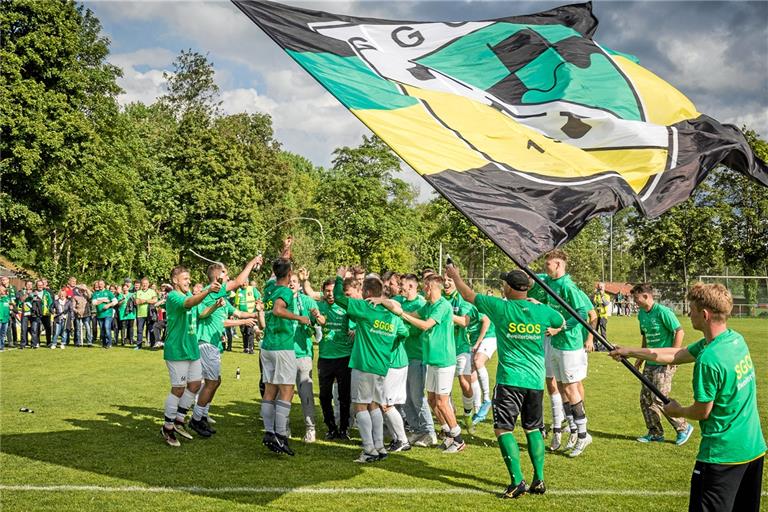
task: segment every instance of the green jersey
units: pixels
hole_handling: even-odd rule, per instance
[[[318,311],[326,318],[326,323],[323,327],[323,336],[319,344],[319,358],[328,359],[333,359],[349,357],[352,351],[352,341],[349,335],[349,320],[346,311],[336,303],[330,304],[323,299],[318,305]]]
[[[549,295],[547,293],[535,280],[533,285],[528,291],[527,296],[536,300],[542,303],[547,304],[549,299]],[[546,283],[549,278],[547,274],[543,273],[541,274],[537,274],[537,277]]]
[[[119,316],[120,320],[132,320],[136,319],[136,315],[135,304],[133,309],[131,313],[126,313],[126,309],[129,302],[134,298],[134,293],[130,292],[126,294],[122,294],[118,295],[118,300],[121,301],[119,308]]]
[[[761,427],[756,397],[755,371],[748,347],[743,337],[735,331],[728,329],[708,343],[703,339],[688,347],[689,353],[696,358],[693,375],[693,398],[699,402],[714,402],[708,419],[700,421],[702,439],[697,457],[698,461],[716,464],[734,464],[748,462],[765,454],[766,446]]]
[[[445,296],[452,306],[454,315],[459,317],[468,316],[470,324],[474,321],[478,321],[478,316],[477,309],[470,303],[464,300],[457,290],[450,295]],[[456,354],[467,353],[471,351],[469,343],[469,338],[467,328],[454,323],[454,340],[456,347]]]
[[[678,319],[672,311],[667,307],[655,302],[649,311],[640,308],[638,315],[638,319],[640,326],[640,332],[645,338],[647,348],[661,348],[673,346],[674,339],[677,330],[681,329],[681,325]],[[651,361],[646,361],[645,365],[654,366],[659,366],[659,364]]]
[[[153,300],[157,301],[158,297],[156,291],[150,288],[146,290],[142,290],[140,289],[135,292],[136,299],[147,300]],[[136,316],[138,318],[145,318],[148,316],[148,312],[150,304],[146,303],[137,305]]]
[[[386,376],[392,362],[392,356],[399,338],[406,338],[409,333],[402,320],[391,312],[381,305],[373,305],[364,300],[345,297],[343,293],[343,282],[338,276],[334,288],[334,299],[341,307],[345,307],[349,318],[356,322],[356,332],[350,359],[349,367],[363,372]]]
[[[426,302],[417,312],[420,318],[424,320],[433,319],[436,323],[433,327],[421,333],[423,357],[423,362],[428,365],[442,368],[456,365],[456,347],[454,339],[453,316],[453,309],[451,305],[444,297],[440,297],[435,303]]]
[[[113,293],[106,289],[94,292],[91,297],[92,302],[97,301],[95,300],[105,298],[110,299],[106,302],[103,302],[96,305],[96,315],[98,319],[107,318],[113,316],[113,312],[112,308],[108,308],[107,305],[116,298]]]
[[[422,331],[416,327],[411,325],[405,325],[409,330],[409,334],[404,343],[404,348],[409,359],[422,361],[423,356],[422,335]],[[408,300],[404,298],[401,304],[403,310],[410,313],[419,310],[425,305],[426,301],[422,296],[418,295],[412,300]]]
[[[294,350],[297,358],[307,357],[312,358],[314,354],[313,350],[314,336],[314,317],[311,316],[310,310],[319,308],[316,301],[303,293],[299,293],[295,298],[297,306],[298,314],[310,318],[311,325],[297,324],[294,337]]]
[[[536,304],[526,300],[504,300],[499,298],[477,295],[475,304],[480,312],[488,316],[496,328],[498,356],[497,383],[530,389],[543,390],[545,377],[544,354],[545,329],[562,327],[563,317],[555,309],[543,304]]]
[[[477,343],[482,325],[482,320],[488,316],[478,311],[477,317],[470,324],[467,330],[469,338],[470,346],[473,347]],[[495,328],[493,322],[490,322],[483,339],[491,339],[496,338]]]
[[[235,310],[234,306],[227,301],[223,307],[218,308],[205,318],[199,315],[208,308],[214,305],[218,299],[212,294],[208,294],[198,306],[197,335],[198,343],[208,343],[218,348],[221,353],[224,349],[221,339],[224,332],[224,321],[234,314]]]
[[[9,295],[0,296],[0,323],[8,323],[10,320],[10,307],[11,301]]]
[[[275,303],[278,299],[282,299],[286,306],[286,310],[297,315],[297,306],[293,291],[289,287],[275,285],[269,288],[270,294],[265,296],[266,300],[264,304],[266,325],[264,338],[261,349],[266,350],[274,351],[285,350],[294,350],[294,337],[298,322],[296,320],[292,320],[275,316],[272,312]]]
[[[167,294],[165,306],[167,315],[166,338],[164,346],[164,359],[172,361],[191,360],[198,360],[200,356],[197,339],[197,319],[198,311],[196,307],[188,309],[184,306],[185,299],[193,295],[189,292],[185,295],[176,289]]]
[[[570,351],[584,349],[585,330],[579,321],[573,317],[559,304],[551,297],[547,297],[547,304],[561,314],[566,320],[566,327],[551,339],[552,347],[561,350]],[[566,274],[557,279],[547,278],[546,283],[568,304],[583,318],[587,318],[588,312],[591,308],[591,302],[572,280],[570,275]]]

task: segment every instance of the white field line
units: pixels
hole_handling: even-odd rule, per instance
[[[425,495],[464,494],[471,495],[492,494],[498,491],[484,491],[473,489],[443,488],[317,488],[307,487],[205,487],[191,486],[169,487],[121,486],[73,485],[0,485],[0,491],[25,492],[93,492],[112,493],[116,492],[127,493],[173,493],[178,492],[208,494],[367,494],[402,495]],[[679,491],[669,490],[659,491],[635,489],[548,489],[546,494],[561,496],[595,496],[604,495],[650,497],[684,497],[689,495],[688,491]],[[762,496],[768,496],[768,492],[763,492]]]

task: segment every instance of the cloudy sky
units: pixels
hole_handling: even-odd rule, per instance
[[[163,72],[171,70],[174,58],[184,48],[207,54],[213,62],[225,112],[265,112],[272,116],[277,137],[286,149],[303,155],[318,165],[329,165],[334,148],[357,145],[368,130],[229,2],[149,1],[93,1],[84,2],[99,18],[111,42],[111,62],[123,69],[121,104],[136,101],[151,103],[164,92]],[[699,110],[723,122],[749,126],[768,137],[768,2],[597,2],[592,6],[600,24],[594,39],[607,47],[635,55],[643,65],[677,87],[695,103]],[[337,13],[393,19],[436,21],[477,20],[542,11],[569,2],[537,1],[501,2],[460,1],[388,2],[351,0],[344,2],[284,2],[290,4]],[[430,195],[431,188],[407,167],[402,177],[419,186],[422,200]]]

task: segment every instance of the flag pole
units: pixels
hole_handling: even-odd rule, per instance
[[[614,345],[601,335],[584,319],[580,316],[576,310],[563,299],[535,273],[515,257],[507,253],[507,256],[523,271],[540,286],[561,306],[590,332],[596,340],[610,351],[615,349]],[[670,402],[669,398],[664,395],[651,381],[624,357],[622,356],[619,361],[631,372],[655,395],[665,404]]]

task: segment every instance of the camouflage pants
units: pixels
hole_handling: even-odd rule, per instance
[[[664,432],[661,420],[662,416],[668,420],[676,432],[681,432],[687,428],[687,421],[683,418],[674,418],[664,414],[662,402],[650,391],[644,386],[642,386],[640,397],[640,404],[649,435],[662,436]],[[672,380],[676,370],[676,366],[655,366],[646,364],[643,371],[644,376],[648,378],[663,394],[668,396],[672,387]]]

